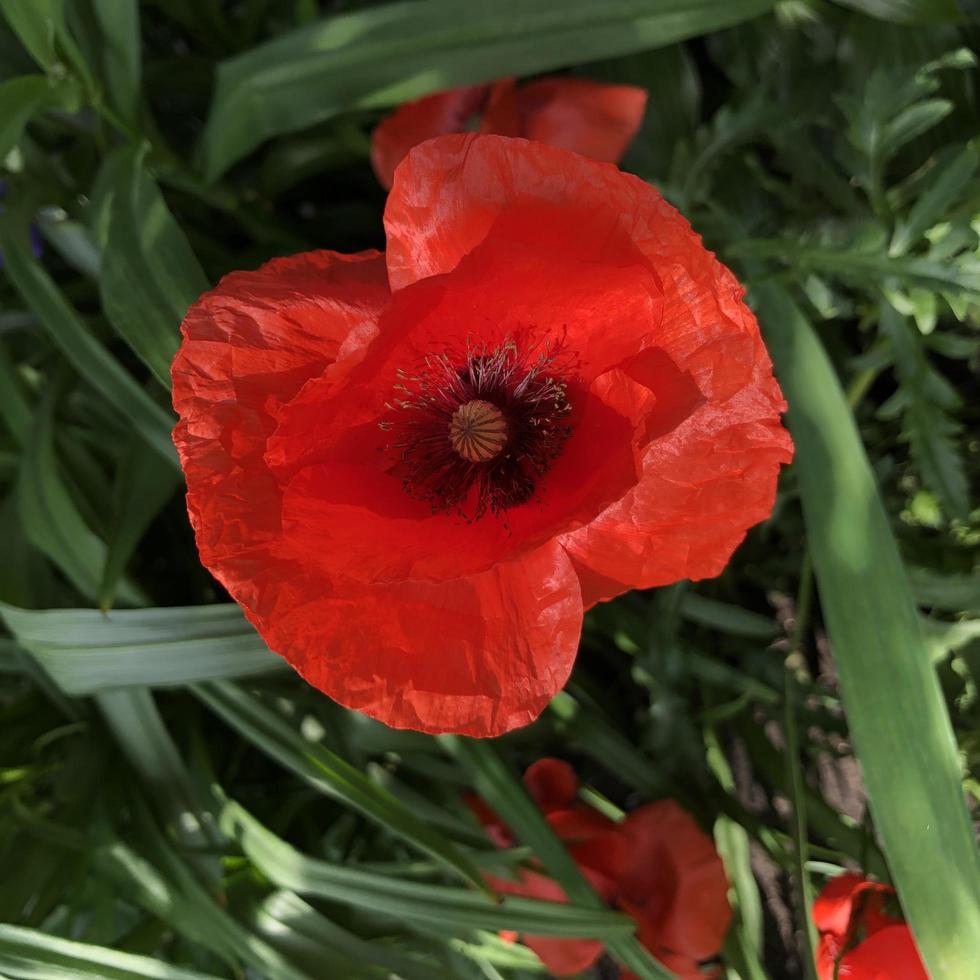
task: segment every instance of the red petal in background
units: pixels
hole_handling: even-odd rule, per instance
[[[635,86],[602,84],[587,79],[555,76],[533,81],[519,88],[518,103],[524,122],[522,136],[572,151],[596,160],[618,163],[642,124],[647,101],[647,91]]]
[[[403,104],[379,123],[372,135],[371,162],[379,182],[386,188],[391,188],[396,167],[410,150],[419,143],[439,135],[465,131],[470,118],[480,113],[490,91],[490,85],[481,84],[448,90]]]

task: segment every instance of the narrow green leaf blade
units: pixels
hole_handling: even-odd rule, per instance
[[[0,215],[0,247],[8,273],[15,287],[49,334],[52,340],[87,382],[103,396],[141,435],[154,450],[174,468],[180,467],[170,436],[173,423],[171,415],[150,398],[122,366],[92,335],[42,266],[34,260],[24,240],[26,229],[14,228],[9,213]]]
[[[188,307],[209,285],[182,231],[169,212],[155,183],[144,168],[145,148],[120,148],[104,164],[116,182],[108,206],[108,229],[100,288],[103,307],[114,328],[166,389],[170,387],[170,365],[179,343],[179,325]]]
[[[821,602],[833,646],[850,727],[862,767],[870,802],[899,895],[928,969],[934,977],[969,977],[980,959],[980,859],[964,803],[956,746],[939,685],[924,644],[908,582],[859,436],[836,375],[810,324],[784,288],[770,281],[753,289],[780,380],[791,406],[788,419],[797,447],[796,463]]]
[[[308,740],[255,698],[232,682],[215,682],[193,688],[198,697],[244,737],[286,768],[320,791],[341,800],[392,833],[396,834],[441,862],[463,880],[485,891],[486,887],[478,869],[438,832],[421,821],[394,796],[371,781],[359,770],[322,745]]]
[[[237,606],[230,604],[113,611],[107,614],[96,610],[78,609],[27,610],[0,603],[0,615],[23,648],[29,650],[66,695],[81,696],[128,686],[172,687],[220,677],[245,676],[284,667],[284,662],[270,651],[248,623]]]
[[[397,879],[308,857],[273,834],[235,802],[227,800],[221,814],[221,829],[237,840],[247,856],[276,885],[299,893],[326,898],[375,913],[380,913],[399,919],[464,932],[477,929],[512,930],[552,936],[584,936],[606,939],[630,933],[634,925],[628,917],[613,911],[511,897],[496,901],[479,892]]]
[[[47,79],[40,75],[25,75],[0,82],[0,162],[4,159],[10,151],[19,141],[25,126],[32,116],[41,109],[47,99],[49,88]]]
[[[600,4],[588,0],[528,4],[522,0],[497,0],[495,4],[470,6],[462,17],[458,5],[450,0],[416,0],[387,4],[334,16],[294,31],[219,65],[215,93],[202,143],[204,170],[212,180],[266,139],[315,124],[341,111],[393,104],[453,86],[531,73],[662,46],[750,19],[772,9],[775,0],[622,0]]]
[[[149,957],[135,955],[99,946],[71,941],[36,930],[7,924],[0,924],[0,969],[7,975],[18,980],[77,980],[82,977],[91,977],[95,980],[218,980],[211,975],[177,967]]]
[[[901,24],[934,23],[958,21],[963,17],[954,0],[834,0],[839,4],[853,9],[872,17]]]

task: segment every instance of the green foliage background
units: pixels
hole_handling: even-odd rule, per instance
[[[980,802],[980,512],[971,493],[980,470],[980,153],[975,8],[949,0],[465,0],[380,3],[252,0],[1,0],[0,5],[0,254],[0,619],[0,976],[15,978],[528,978],[542,972],[530,950],[498,940],[497,929],[603,938],[612,957],[646,979],[669,975],[637,944],[628,917],[603,908],[519,786],[521,768],[546,753],[570,758],[582,774],[588,799],[612,813],[664,795],[677,798],[713,831],[728,868],[737,914],[722,957],[729,978],[813,976],[807,908],[826,874],[855,865],[894,882],[932,978],[970,980],[980,962],[980,870],[971,818]],[[186,306],[224,273],[301,249],[382,247],[382,194],[367,164],[370,130],[385,106],[457,84],[559,70],[648,88],[647,123],[622,166],[655,183],[748,284],[788,400],[797,451],[770,521],[754,530],[720,579],[626,596],[589,614],[574,680],[535,725],[492,743],[396,732],[331,704],[282,667],[197,562],[172,445],[168,368]],[[563,906],[487,896],[480,871],[503,873],[536,854],[573,899]],[[493,851],[461,801],[468,788],[486,797],[518,832],[521,848]],[[32,223],[45,241],[41,258],[30,247]],[[843,795],[828,775],[852,774]]]

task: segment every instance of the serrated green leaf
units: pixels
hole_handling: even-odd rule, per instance
[[[820,598],[838,668],[845,707],[875,819],[899,896],[926,966],[934,977],[968,976],[980,959],[980,858],[962,795],[959,758],[942,695],[922,637],[908,582],[853,419],[834,371],[812,328],[784,288],[769,281],[753,289],[780,382],[790,403],[789,422],[797,448],[796,462]]]
[[[596,5],[592,0],[567,0],[560,4],[528,4],[520,0],[500,0],[491,6],[472,7],[461,17],[458,6],[449,0],[419,0],[387,4],[337,15],[289,33],[219,65],[215,93],[202,143],[204,171],[212,180],[265,139],[312,125],[345,110],[390,105],[454,86],[558,68],[573,62],[594,60],[662,46],[758,16],[772,8],[773,0],[623,0]]]

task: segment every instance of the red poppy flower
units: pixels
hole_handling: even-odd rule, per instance
[[[725,869],[710,837],[702,831],[692,817],[673,800],[664,800],[636,809],[619,825],[589,806],[575,802],[578,780],[568,763],[546,757],[529,768],[524,777],[526,787],[593,887],[610,905],[621,909],[637,921],[637,936],[648,950],[682,979],[705,980],[698,963],[718,954],[732,917]],[[523,935],[522,940],[535,951],[552,975],[565,976],[587,969],[599,959],[604,949],[598,941]],[[498,892],[566,903],[566,893],[551,879],[533,870],[522,869],[516,882],[494,877],[489,881]],[[517,841],[483,801],[471,800],[470,804],[498,847],[510,847]],[[620,980],[630,980],[634,975],[624,968]]]
[[[574,77],[552,76],[518,86],[513,78],[494,83],[463,87],[441,92],[404,104],[380,122],[373,133],[371,159],[377,177],[384,187],[391,188],[397,165],[414,146],[436,136],[465,132],[474,118],[479,118],[479,132],[523,137],[567,149],[601,161],[618,163],[641,125],[647,99],[646,90],[635,86],[607,84]]]
[[[428,141],[402,162],[385,211],[388,254],[315,252],[272,261],[255,272],[233,272],[189,309],[173,371],[177,445],[188,483],[188,507],[203,562],[237,600],[268,644],[314,685],[343,704],[398,727],[488,737],[532,721],[564,683],[575,658],[584,608],[630,589],[718,575],[749,527],[770,514],[779,466],[791,457],[790,439],[778,420],[784,405],[756,324],[734,276],[705,250],[684,219],[644,182],[573,153],[519,139],[467,134]]]
[[[894,889],[887,885],[870,881],[862,875],[848,872],[828,881],[813,906],[813,919],[820,935],[817,953],[817,972],[821,980],[928,980],[928,976],[919,956],[911,932],[897,911]]]

